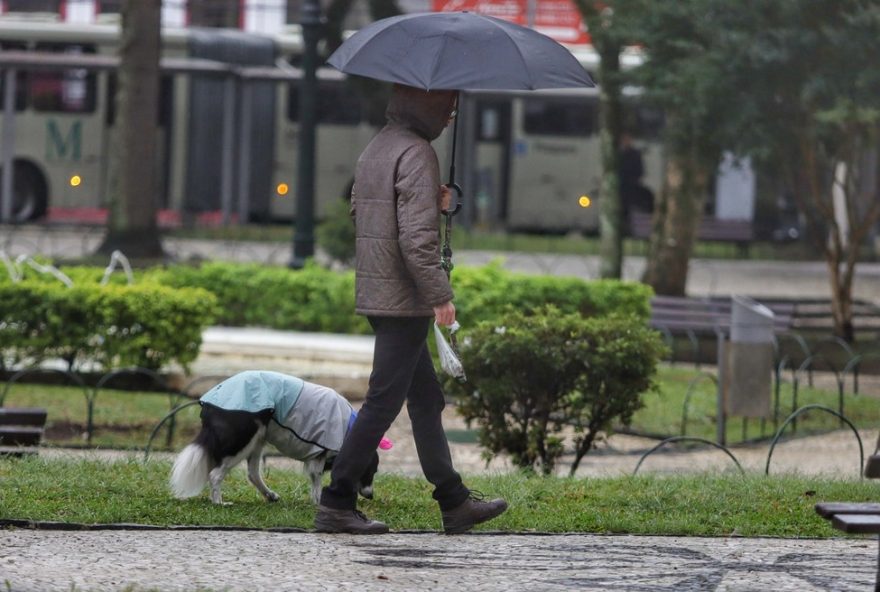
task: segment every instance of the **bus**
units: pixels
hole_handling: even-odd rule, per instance
[[[303,47],[299,28],[293,25],[268,36],[226,29],[164,28],[162,34],[162,57],[204,59],[244,66],[272,68],[288,73],[288,79],[239,84],[231,97],[223,79],[199,74],[162,74],[159,120],[160,157],[156,175],[161,180],[160,203],[166,222],[185,223],[201,220],[288,222],[296,216],[296,194],[300,73],[296,67]],[[554,91],[462,93],[456,157],[457,180],[466,192],[460,221],[466,226],[503,231],[596,233],[602,172],[599,145],[598,90],[592,89]],[[73,69],[53,72],[19,72],[17,76],[13,221],[103,219],[114,165],[112,156],[115,74]],[[315,216],[323,220],[338,199],[346,199],[358,155],[383,123],[382,112],[371,105],[354,81],[330,68],[320,68],[316,135]],[[77,55],[116,55],[119,41],[119,21],[82,25],[0,15],[0,50],[59,52]],[[662,188],[664,164],[660,136],[663,115],[641,104],[636,93],[628,92],[625,102],[626,125],[644,159],[644,185],[656,195]],[[234,102],[233,155],[223,153],[226,105]],[[450,161],[451,129],[434,142],[444,171]],[[590,48],[577,48],[572,52],[588,71],[595,72],[599,59]],[[636,51],[621,56],[624,68],[638,64],[641,58]],[[247,137],[239,121],[250,121]]]
[[[115,72],[75,68],[63,70],[17,71],[14,125],[14,158],[13,222],[21,222],[54,215],[63,219],[66,212],[100,212],[107,204],[114,164],[113,153]],[[157,175],[160,180],[160,207],[169,212],[212,212],[220,208],[223,159],[222,122],[227,100],[223,78],[195,73],[164,73],[161,81],[157,132],[160,146]],[[287,35],[271,37],[223,29],[170,28],[162,30],[162,57],[209,60],[242,66],[274,67],[278,59],[301,51],[300,37]],[[0,52],[58,53],[73,56],[116,56],[119,43],[118,22],[87,24],[58,23],[51,19],[8,15],[0,17]],[[252,114],[248,179],[233,178],[233,186],[250,196],[253,210],[268,212],[277,159],[275,149],[277,82],[257,81],[249,84],[249,108]],[[234,162],[239,162],[244,139],[236,127]],[[242,118],[239,87],[234,95],[236,122]]]

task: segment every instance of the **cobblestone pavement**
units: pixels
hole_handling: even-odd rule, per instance
[[[379,537],[215,531],[108,531],[66,532],[11,530],[0,532],[0,584],[6,581],[11,592],[159,591],[273,591],[277,590],[388,591],[443,590],[500,591],[541,590],[678,592],[701,591],[859,591],[872,589],[877,542],[865,540],[801,540],[779,539],[653,537],[590,535],[470,535],[451,537],[438,534],[392,534]]]

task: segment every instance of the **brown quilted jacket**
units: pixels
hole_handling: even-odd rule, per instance
[[[439,226],[440,222],[440,176],[438,160],[430,142],[438,137],[446,125],[454,104],[454,93],[448,91],[430,92],[396,85],[386,113],[388,123],[367,146],[357,162],[351,209],[356,228],[356,312],[363,315],[407,317],[433,316],[433,307],[452,300],[453,294],[448,278],[440,266]]]

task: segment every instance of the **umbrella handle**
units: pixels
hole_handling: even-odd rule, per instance
[[[457,214],[462,208],[462,204],[460,200],[463,195],[463,190],[459,184],[452,182],[445,185],[447,187],[455,191],[457,195],[457,201],[455,207],[451,210],[441,210],[442,214],[448,217],[451,217]]]

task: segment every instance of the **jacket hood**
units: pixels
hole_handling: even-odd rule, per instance
[[[454,108],[457,95],[457,91],[442,90],[431,91],[395,84],[386,112],[388,122],[400,125],[412,130],[429,141],[435,140],[442,132],[449,122],[449,117]]]

